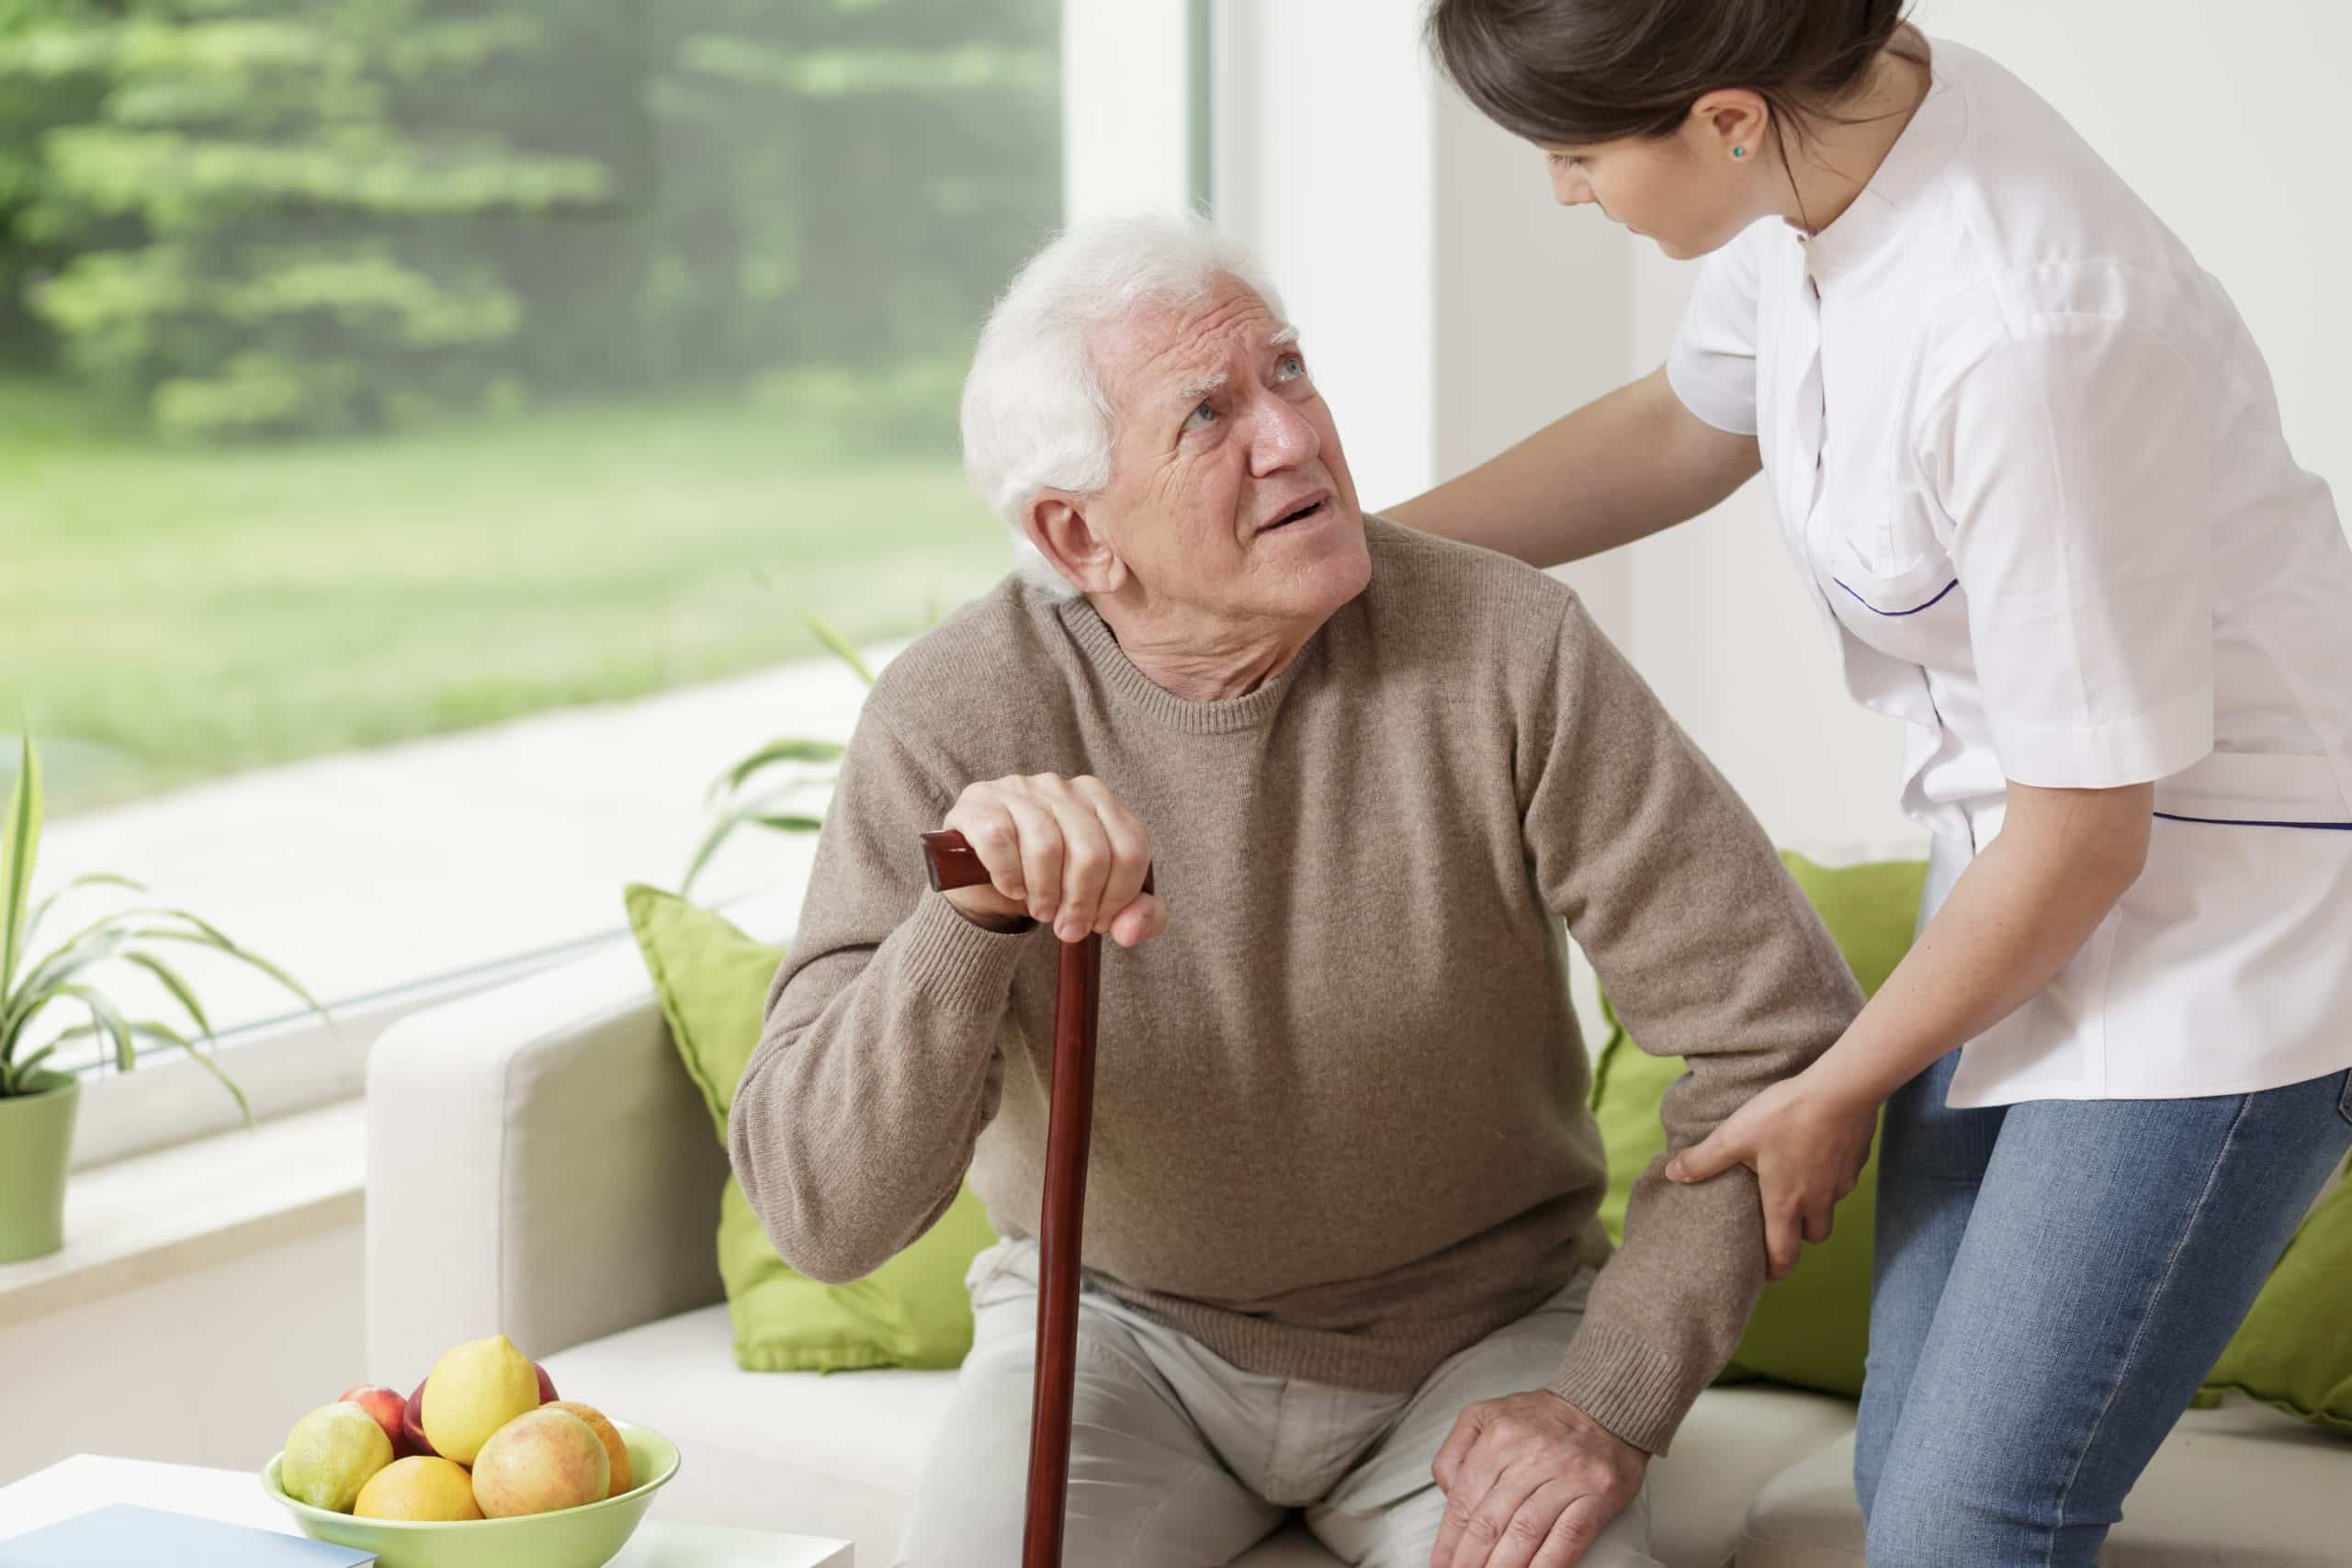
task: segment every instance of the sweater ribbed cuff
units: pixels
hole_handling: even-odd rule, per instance
[[[1560,1371],[1546,1387],[1620,1438],[1655,1456],[1666,1454],[1673,1435],[1710,1375],[1681,1365],[1650,1340],[1589,1319],[1573,1338]]]
[[[1033,924],[1014,932],[994,932],[967,920],[942,894],[925,891],[913,912],[892,939],[904,944],[898,957],[904,981],[948,1009],[1001,1012],[1008,999],[1013,973],[1036,928]]]

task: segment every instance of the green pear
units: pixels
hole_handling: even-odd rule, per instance
[[[340,1401],[311,1411],[296,1423],[286,1441],[278,1472],[281,1487],[288,1495],[317,1508],[348,1514],[365,1483],[394,1461],[392,1447],[380,1424],[365,1407],[354,1402]]]

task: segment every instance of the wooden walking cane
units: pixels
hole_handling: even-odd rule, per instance
[[[1039,1246],[1041,1273],[1026,1515],[1022,1568],[1060,1568],[1065,1524],[1074,1383],[1083,1201],[1091,1133],[1102,937],[1091,934],[1060,949]],[[981,885],[991,878],[962,834],[950,831],[922,835],[929,885],[939,892]],[[1142,891],[1154,890],[1148,871]]]

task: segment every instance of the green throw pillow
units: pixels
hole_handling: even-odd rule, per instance
[[[2341,1181],[2304,1220],[2205,1384],[2206,1402],[2224,1390],[2237,1392],[2305,1419],[2352,1436],[2352,1314],[2345,1304],[2352,1293],[2352,1178]]]
[[[926,1235],[865,1280],[831,1287],[799,1275],[778,1258],[737,1181],[729,1176],[721,1200],[717,1254],[729,1307],[737,1362],[747,1371],[834,1371],[879,1367],[951,1369],[960,1365],[971,1344],[973,1317],[962,1280],[972,1258],[996,1239],[984,1211],[967,1188]],[[762,1032],[765,993],[783,957],[783,948],[756,942],[723,918],[648,886],[631,885],[625,895],[629,919],[679,1055],[703,1096],[723,1145],[732,1095]]]
[[[1789,1278],[1767,1287],[1722,1379],[1724,1382],[1757,1378],[1851,1396],[1860,1393],[1867,1346],[1876,1174],[1876,1147],[1855,1191],[1839,1204],[1831,1240],[1807,1248]],[[1874,994],[1909,948],[1927,869],[1925,861],[1880,862],[1842,868],[1826,868],[1791,851],[1781,856],[1821,918],[1866,995]],[[1662,1096],[1686,1071],[1681,1058],[1650,1056],[1632,1041],[1603,997],[1602,1005],[1611,1031],[1596,1067],[1593,1106],[1607,1154],[1611,1184],[1600,1213],[1612,1237],[1622,1241],[1625,1211],[1634,1179],[1667,1145],[1658,1113]]]

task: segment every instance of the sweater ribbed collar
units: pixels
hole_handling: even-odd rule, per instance
[[[1204,702],[1184,699],[1159,686],[1135,665],[1110,627],[1088,599],[1077,594],[1057,605],[1059,618],[1091,666],[1121,701],[1169,728],[1191,734],[1230,734],[1260,728],[1280,706],[1289,690],[1317,654],[1329,623],[1316,632],[1286,668],[1251,692],[1240,697]]]

